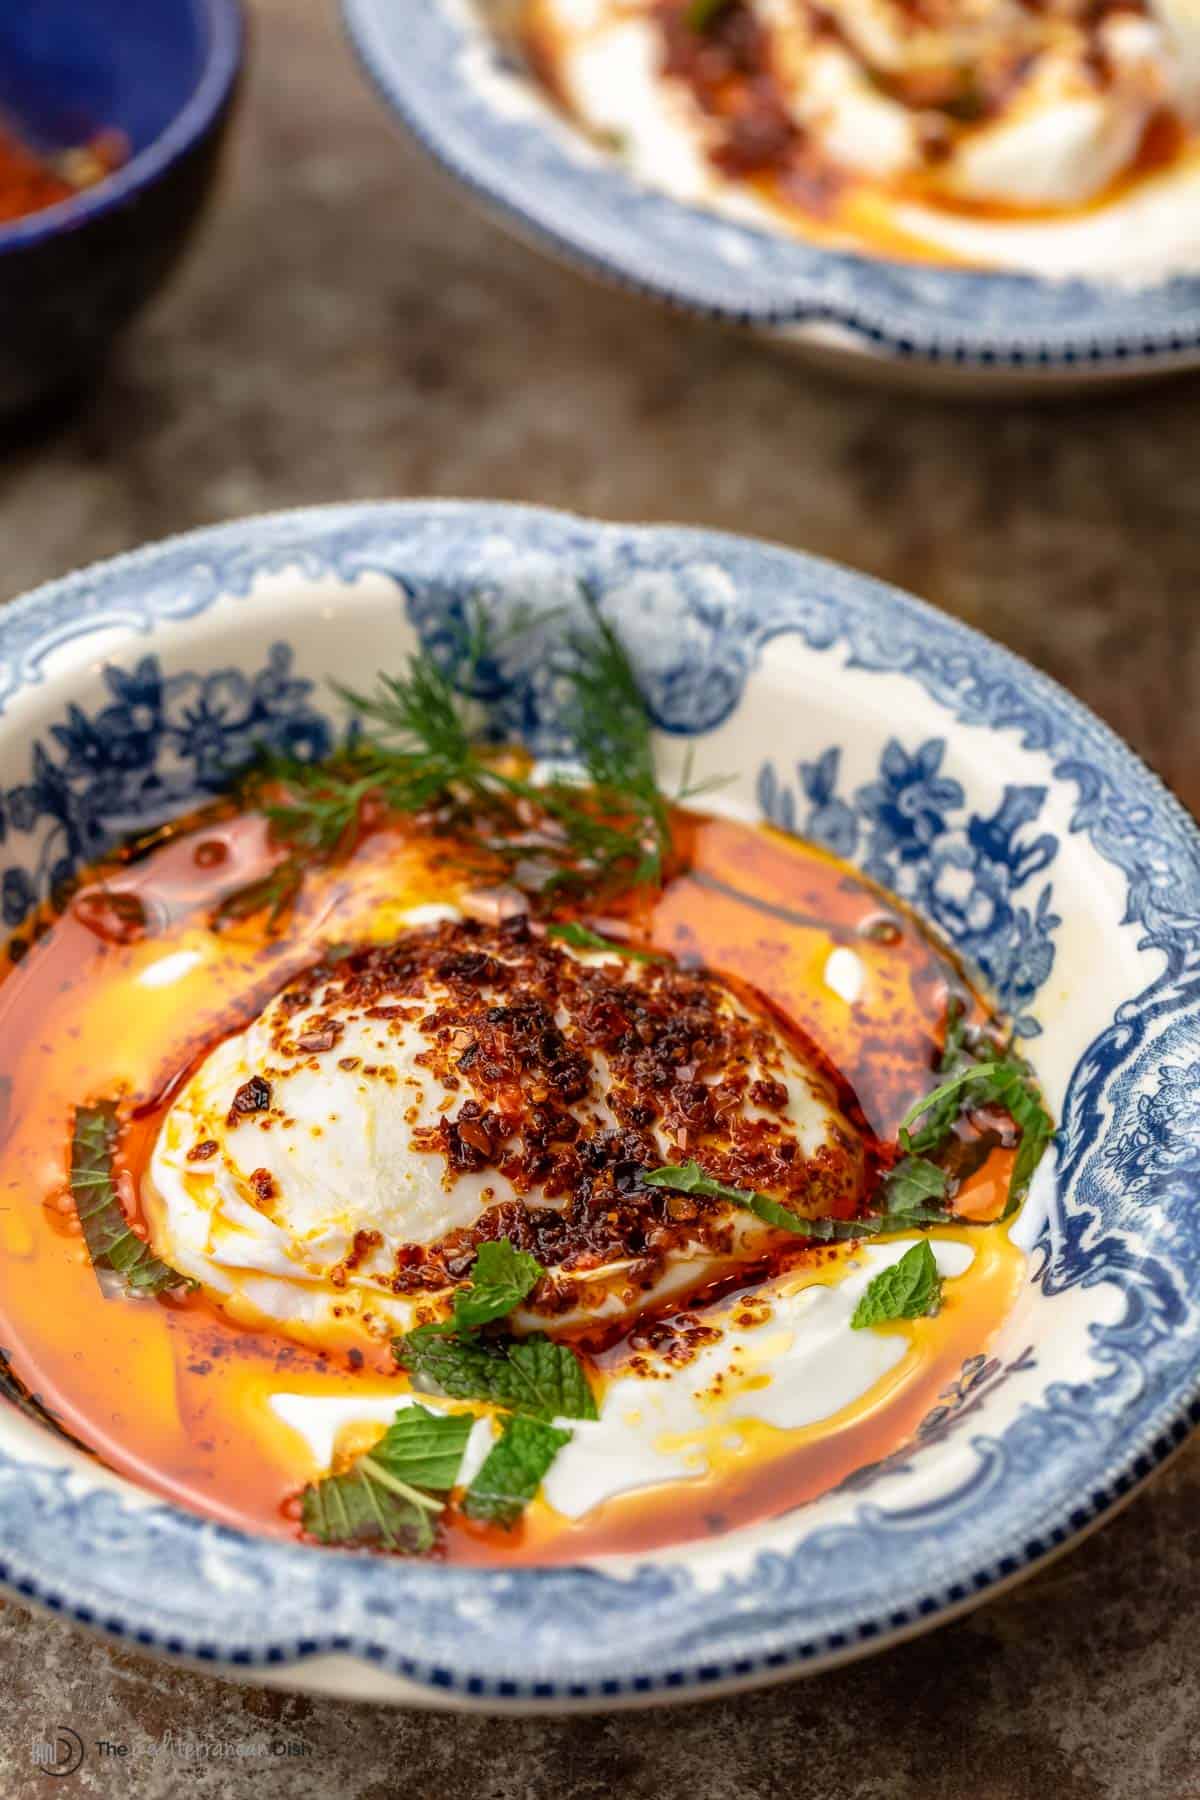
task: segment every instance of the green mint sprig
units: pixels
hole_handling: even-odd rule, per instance
[[[124,1291],[140,1296],[155,1296],[181,1286],[193,1288],[196,1284],[174,1270],[154,1254],[147,1243],[133,1230],[124,1211],[114,1179],[113,1162],[119,1130],[117,1108],[114,1102],[104,1101],[92,1107],[81,1107],[75,1111],[69,1184],[85,1242],[94,1269],[115,1275]]]
[[[468,1285],[455,1291],[453,1305],[453,1330],[467,1332],[506,1317],[528,1296],[546,1271],[532,1254],[517,1249],[508,1238],[482,1243],[478,1249]]]
[[[501,1433],[464,1496],[463,1507],[469,1517],[513,1527],[558,1453],[571,1439],[571,1430],[551,1424],[556,1419],[595,1420],[599,1413],[582,1363],[571,1347],[535,1333],[519,1339],[482,1329],[510,1315],[545,1273],[537,1259],[503,1239],[480,1246],[467,1288],[456,1292],[451,1322],[421,1327],[393,1340],[393,1353],[401,1365],[442,1394],[461,1400],[482,1401],[506,1410]]]
[[[1010,1217],[1026,1194],[1036,1168],[1056,1131],[1035,1087],[1029,1064],[1011,1052],[959,1067],[928,1094],[916,1101],[902,1120],[898,1136],[906,1159],[892,1173],[892,1180],[903,1170],[908,1178],[921,1169],[937,1168],[928,1159],[943,1149],[960,1116],[990,1106],[1008,1113],[1020,1134],[1001,1220]],[[968,1053],[959,1038],[954,1051],[955,1062]]]
[[[470,1485],[463,1501],[463,1512],[475,1519],[512,1528],[535,1495],[560,1450],[571,1441],[571,1431],[516,1413],[505,1420],[502,1431]]]
[[[828,1218],[809,1218],[798,1215],[763,1193],[726,1184],[706,1175],[695,1160],[691,1159],[683,1165],[669,1165],[643,1173],[642,1180],[645,1185],[725,1200],[756,1215],[766,1223],[796,1235],[823,1241],[846,1240],[875,1235],[884,1228],[882,1221],[874,1219],[845,1220]]]
[[[436,1327],[422,1327],[394,1341],[394,1354],[401,1365],[448,1396],[467,1401],[482,1401],[537,1419],[573,1418],[596,1419],[595,1399],[580,1362],[570,1347],[537,1334],[519,1339],[444,1332]]]
[[[399,1410],[392,1425],[376,1445],[361,1455],[343,1473],[329,1475],[303,1489],[301,1515],[304,1531],[326,1544],[374,1546],[421,1555],[433,1547],[436,1526],[458,1474],[466,1444],[475,1421],[470,1414],[439,1414],[415,1403]]]
[[[874,1277],[857,1304],[851,1323],[852,1329],[861,1329],[899,1319],[916,1319],[935,1313],[941,1305],[942,1283],[934,1254],[928,1239],[922,1239],[899,1259]]]

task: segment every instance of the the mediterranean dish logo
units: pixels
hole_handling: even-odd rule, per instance
[[[59,1726],[32,1741],[31,1758],[36,1769],[49,1776],[64,1777],[77,1773],[85,1761],[109,1764],[156,1757],[177,1764],[240,1763],[255,1761],[279,1761],[312,1757],[312,1747],[303,1740],[272,1735],[260,1735],[239,1739],[216,1735],[165,1731],[160,1737],[128,1741],[99,1737],[85,1741],[72,1727]]]
[[[40,1771],[48,1775],[62,1777],[76,1773],[84,1762],[85,1748],[80,1736],[71,1727],[59,1727],[50,1735],[35,1739],[31,1748],[33,1762]]]

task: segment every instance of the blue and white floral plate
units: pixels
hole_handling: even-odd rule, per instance
[[[379,90],[432,155],[518,232],[591,273],[680,307],[758,331],[833,365],[905,385],[1032,391],[1167,372],[1200,365],[1200,271],[1144,286],[921,266],[828,250],[681,203],[636,182],[615,156],[596,148],[557,115],[485,22],[482,0],[342,0],[352,40]]]
[[[609,1705],[751,1684],[855,1655],[941,1621],[1029,1570],[1105,1515],[1180,1442],[1200,1411],[1200,834],[1155,778],[1103,725],[1049,680],[961,625],[875,581],[783,549],[707,531],[601,524],[505,505],[417,502],[300,511],[202,531],[56,582],[0,612],[0,901],[6,928],[20,932],[34,901],[107,841],[213,793],[223,768],[262,740],[319,752],[339,725],[330,677],[363,685],[471,599],[555,607],[565,629],[585,578],[636,661],[669,758],[688,744],[699,770],[742,771],[727,803],[826,843],[916,903],[985,974],[1023,1032],[1062,1128],[1019,1224],[1031,1253],[1029,1283],[1000,1338],[969,1361],[905,1449],[819,1500],[765,1525],[665,1554],[556,1569],[463,1569],[328,1552],[228,1530],[139,1492],[12,1407],[0,1404],[0,1578],[14,1592],[145,1648],[288,1684],[405,1701],[495,1707]],[[491,693],[501,728],[552,747],[555,695],[544,642],[516,637]]]

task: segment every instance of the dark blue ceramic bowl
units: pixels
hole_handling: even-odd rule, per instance
[[[0,108],[34,147],[48,149],[75,146],[106,126],[120,128],[131,143],[132,158],[108,180],[43,212],[0,227],[0,411],[10,415],[79,385],[96,371],[117,334],[161,285],[176,261],[209,194],[237,83],[244,36],[240,0],[2,0],[0,7]]]

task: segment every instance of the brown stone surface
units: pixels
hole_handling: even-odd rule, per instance
[[[0,460],[5,593],[174,530],[263,508],[368,495],[457,494],[544,501],[616,518],[672,519],[728,526],[824,553],[912,588],[1017,648],[1069,685],[1133,742],[1194,808],[1200,807],[1200,525],[1197,380],[1052,408],[951,406],[836,386],[764,348],[591,285],[501,236],[393,130],[340,41],[331,8],[305,0],[257,0],[254,67],[225,189],[192,260],[79,417]],[[9,1605],[0,1616],[0,1793],[263,1794],[358,1800],[414,1792],[451,1800],[767,1800],[799,1794],[885,1800],[1181,1800],[1200,1795],[1200,1450],[1191,1449],[1103,1532],[1027,1585],[935,1635],[846,1670],[750,1696],[669,1712],[568,1721],[458,1721],[269,1694],[169,1670]],[[237,1743],[268,1729],[308,1745],[306,1758],[188,1768],[148,1751],[167,1729]],[[84,1770],[63,1783],[35,1774],[30,1745],[57,1725],[72,1725],[90,1744]],[[131,1746],[126,1759],[100,1758],[98,1736]]]

